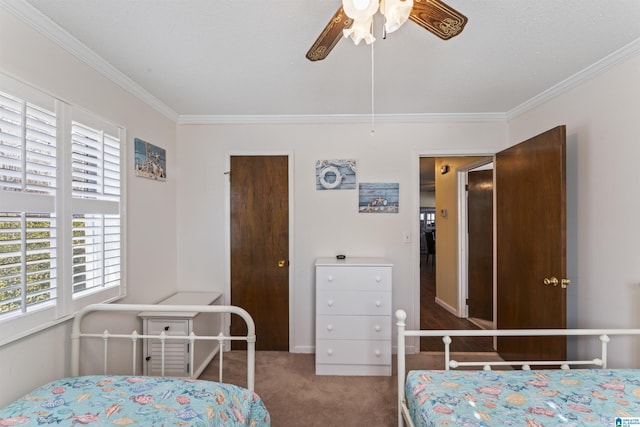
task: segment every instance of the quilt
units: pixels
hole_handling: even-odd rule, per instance
[[[78,426],[82,425],[105,426],[183,426],[244,426],[257,427],[270,426],[270,416],[259,396],[250,390],[229,384],[207,381],[177,378],[132,376],[83,376],[56,380],[37,389],[0,410],[0,426]]]
[[[412,371],[407,375],[406,398],[410,413],[416,426],[460,426],[469,427],[506,426],[542,427],[557,426],[569,427],[578,426],[622,426],[622,419],[640,417],[640,370],[628,369],[576,369],[572,370],[547,370],[479,371],[460,370],[454,371]]]

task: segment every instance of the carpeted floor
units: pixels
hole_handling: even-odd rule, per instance
[[[374,376],[315,376],[315,356],[311,354],[300,354],[284,352],[256,352],[256,368],[255,391],[260,395],[269,411],[273,427],[330,427],[335,426],[346,427],[357,426],[376,427],[397,426],[397,371],[394,358],[393,375],[388,377]],[[223,381],[246,386],[246,352],[240,351],[224,353],[223,370]],[[407,356],[407,369],[440,369],[444,367],[442,353],[428,352]],[[501,360],[493,353],[463,353],[454,355],[457,360]],[[199,378],[218,381],[218,358],[216,357]]]

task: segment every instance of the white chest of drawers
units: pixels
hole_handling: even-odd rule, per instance
[[[347,258],[343,261],[332,258],[317,258],[316,265],[316,375],[391,375],[392,295],[392,265],[388,260],[381,258]]]

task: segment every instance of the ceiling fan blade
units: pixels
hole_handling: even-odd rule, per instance
[[[439,0],[414,0],[414,4],[409,19],[436,35],[442,39],[447,40],[457,35],[461,32],[468,21],[466,17],[451,7]]]
[[[342,6],[341,5],[305,56],[311,61],[324,60],[343,35],[343,30],[351,27],[353,20],[345,14]]]

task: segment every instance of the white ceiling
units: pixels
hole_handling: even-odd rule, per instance
[[[177,115],[333,115],[372,114],[372,48],[363,43],[356,47],[349,38],[341,40],[325,61],[311,62],[304,55],[340,5],[338,0],[26,0],[113,66]],[[468,17],[469,23],[460,35],[445,42],[410,21],[398,31],[374,42],[374,109],[376,114],[401,114],[506,113],[640,38],[640,0],[448,0],[447,3]],[[24,5],[24,0],[3,0]]]

